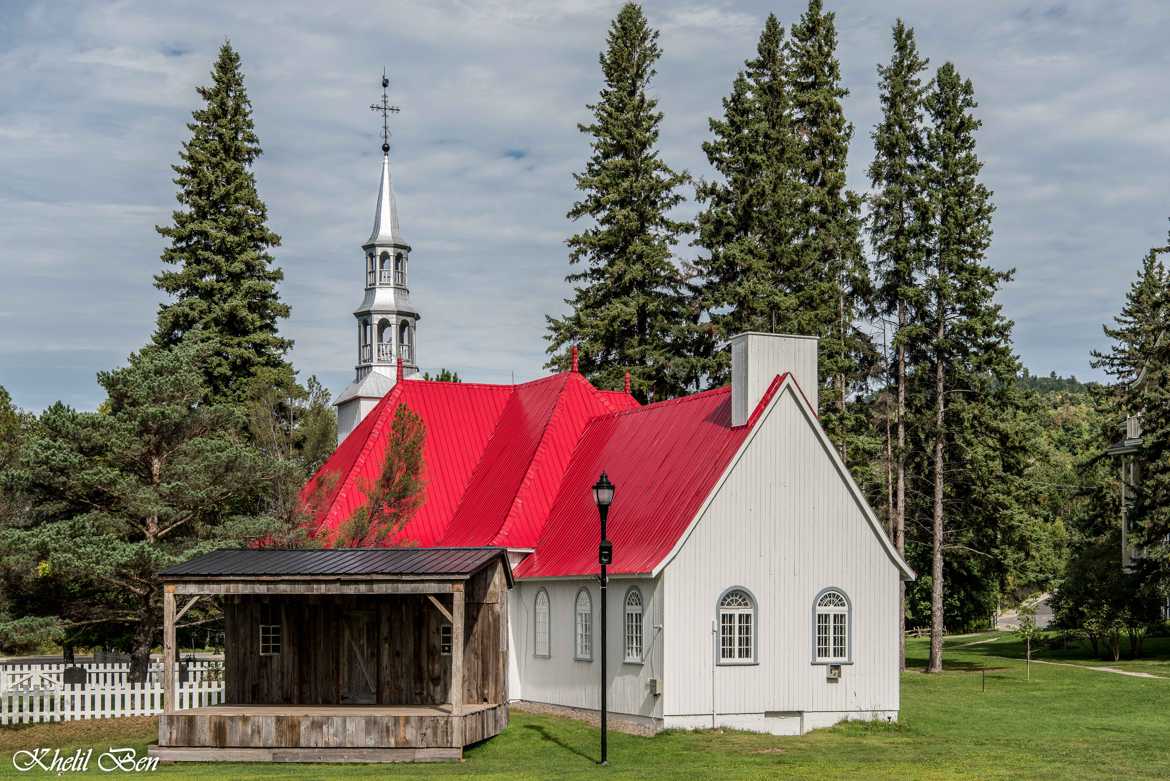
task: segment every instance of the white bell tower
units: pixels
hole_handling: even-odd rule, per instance
[[[415,335],[419,314],[409,300],[409,259],[411,248],[402,237],[390,172],[388,115],[399,109],[389,104],[386,91],[390,80],[383,74],[383,93],[381,103],[370,107],[383,115],[382,169],[373,228],[369,238],[362,246],[364,253],[364,295],[361,304],[354,312],[357,323],[357,345],[358,357],[355,380],[337,398],[339,445],[397,382],[418,372]]]

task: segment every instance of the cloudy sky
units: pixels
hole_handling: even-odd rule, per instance
[[[264,155],[255,167],[260,190],[283,244],[277,254],[292,315],[284,330],[296,343],[293,358],[302,375],[317,374],[336,392],[349,380],[355,359],[352,310],[362,299],[362,242],[370,231],[380,160],[379,120],[366,107],[377,98],[383,64],[392,72],[392,97],[403,109],[394,122],[393,158],[403,231],[412,245],[412,297],[424,315],[417,335],[422,366],[456,368],[467,379],[509,382],[539,376],[544,357],[544,314],[562,311],[572,177],[587,155],[587,140],[575,130],[599,86],[598,52],[617,4],[589,1],[315,3],[204,2],[4,3],[0,4],[0,380],[20,406],[37,411],[57,399],[87,409],[101,401],[94,372],[119,364],[148,338],[160,296],[151,284],[162,243],[153,226],[167,221],[175,200],[170,167],[219,44],[229,38],[241,53]],[[1170,52],[1165,45],[1170,4],[1158,2],[940,2],[933,0],[828,1],[837,11],[847,114],[855,126],[849,177],[863,191],[877,106],[875,65],[888,58],[890,25],[900,15],[917,29],[921,48],[935,66],[949,59],[974,82],[984,125],[978,142],[997,207],[992,264],[1018,271],[1001,300],[1016,325],[1016,348],[1030,370],[1092,377],[1087,351],[1103,345],[1100,327],[1115,312],[1145,248],[1165,242],[1170,202]],[[751,53],[765,15],[774,10],[786,27],[800,14],[802,1],[646,4],[664,51],[655,88],[665,114],[661,151],[668,163],[702,177],[710,174],[699,147],[736,71]]]

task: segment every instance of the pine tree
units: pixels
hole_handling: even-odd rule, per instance
[[[731,94],[723,100],[724,117],[708,121],[714,138],[702,145],[709,162],[722,178],[697,185],[697,196],[705,206],[698,218],[696,244],[707,251],[694,262],[698,282],[692,289],[701,307],[710,319],[698,325],[702,348],[702,372],[711,386],[722,385],[729,380],[729,354],[724,348],[729,337],[744,331],[802,332],[797,294],[802,283],[794,250],[795,215],[800,182],[795,178],[796,151],[783,54],[783,30],[775,16],[770,15],[760,36],[756,58],[748,60],[732,84]]]
[[[241,435],[240,405],[211,403],[195,345],[168,349],[148,347],[131,357],[127,366],[99,374],[98,380],[109,395],[100,413],[77,412],[58,403],[44,412],[21,457],[22,487],[35,499],[29,522],[0,532],[0,550],[7,551],[6,567],[23,558],[25,571],[43,573],[44,582],[64,584],[69,613],[53,614],[59,627],[104,625],[107,636],[129,636],[132,680],[144,681],[150,652],[160,637],[161,593],[157,572],[164,567],[218,547],[243,544],[271,531],[263,512],[262,458]]]
[[[423,450],[425,445],[426,427],[421,417],[404,404],[400,404],[395,411],[382,468],[377,479],[365,489],[367,500],[339,530],[335,545],[350,547],[369,547],[393,544],[401,546],[411,544],[411,540],[400,539],[400,532],[425,500],[425,494]]]
[[[981,124],[972,112],[977,106],[971,81],[962,79],[950,62],[939,68],[925,103],[930,122],[926,148],[928,197],[932,222],[933,251],[928,255],[922,308],[917,316],[923,324],[913,361],[920,369],[923,440],[930,448],[931,500],[931,648],[928,671],[942,670],[942,639],[944,628],[944,552],[948,542],[946,508],[951,495],[963,487],[962,478],[948,485],[950,473],[961,473],[960,461],[970,477],[974,468],[969,440],[991,421],[1007,416],[1018,364],[1011,350],[1011,325],[993,299],[1000,285],[1012,277],[1012,272],[1000,272],[983,263],[991,241],[993,208],[990,191],[978,180],[982,165],[975,150],[975,133]],[[1000,473],[990,466],[979,483],[985,487]]]
[[[863,414],[850,409],[850,397],[867,388],[876,360],[872,341],[856,322],[870,311],[871,283],[860,240],[860,196],[847,189],[846,174],[848,149],[853,126],[846,120],[841,100],[849,93],[841,84],[834,13],[824,12],[821,0],[810,0],[807,10],[792,29],[788,45],[789,82],[797,135],[802,141],[799,152],[799,173],[804,186],[799,209],[803,219],[797,237],[804,280],[799,305],[809,324],[799,332],[820,335],[821,421],[845,461],[849,459],[849,443],[866,424]]]
[[[875,298],[878,316],[894,319],[892,370],[886,380],[894,385],[893,401],[887,408],[886,439],[889,476],[887,482],[891,535],[898,553],[905,554],[907,413],[907,341],[913,337],[911,314],[922,306],[918,275],[923,269],[930,228],[925,199],[923,100],[927,90],[920,77],[929,62],[919,56],[914,34],[899,18],[893,29],[893,54],[888,66],[878,66],[882,119],[872,133],[876,155],[868,171],[874,192],[870,199],[869,228],[876,280]],[[901,663],[904,668],[905,585],[900,613]]]
[[[1134,558],[1135,573],[1147,595],[1160,594],[1163,602],[1170,587],[1170,276],[1159,257],[1167,248],[1155,248],[1147,254],[1137,279],[1128,291],[1125,305],[1115,320],[1115,327],[1105,327],[1105,333],[1114,342],[1107,353],[1093,352],[1093,367],[1104,369],[1113,380],[1105,399],[1115,431],[1125,418],[1136,417],[1140,422],[1140,448],[1135,456],[1137,479],[1130,488],[1133,496],[1132,505],[1124,509],[1133,547],[1141,549],[1141,555]]]
[[[267,227],[267,208],[258,195],[252,165],[261,153],[237,52],[225,42],[212,71],[212,86],[197,89],[205,105],[193,112],[190,138],[182,147],[179,164],[174,166],[180,208],[172,213],[173,225],[156,228],[169,242],[161,260],[178,268],[158,273],[155,285],[173,298],[160,306],[154,340],[158,346],[171,346],[193,336],[209,343],[205,375],[214,399],[242,401],[250,378],[262,367],[289,368],[284,357],[292,343],[278,334],[278,321],[289,316],[289,308],[279,298],[276,284],[284,278],[269,250],[280,244],[280,237]]]
[[[675,358],[685,340],[687,323],[694,318],[682,293],[682,276],[671,257],[672,249],[685,225],[668,215],[684,199],[678,189],[689,179],[662,162],[656,149],[662,115],[648,91],[660,54],[657,31],[650,28],[640,8],[632,3],[624,5],[608,31],[606,50],[599,56],[604,79],[598,102],[589,106],[594,120],[578,129],[591,137],[592,156],[575,180],[582,197],[567,214],[571,220],[591,218],[593,225],[569,238],[570,262],[585,267],[566,278],[575,287],[569,314],[561,318],[548,317],[549,368],[568,368],[567,347],[578,344],[580,370],[601,387],[622,388],[626,370],[631,373],[633,393],[643,401],[676,396],[695,382],[691,368]]]

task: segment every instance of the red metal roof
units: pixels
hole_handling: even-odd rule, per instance
[[[598,514],[590,489],[603,469],[617,488],[610,510],[607,534],[615,548],[610,574],[649,573],[673,548],[754,425],[755,414],[745,426],[731,427],[731,388],[726,387],[593,419],[581,437],[535,550],[517,568],[516,577],[551,577],[597,573]],[[776,378],[757,410],[767,403],[783,378]]]
[[[610,536],[616,551],[611,573],[648,573],[672,550],[783,378],[777,378],[746,426],[731,427],[729,387],[642,407],[627,393],[597,390],[577,372],[566,372],[515,387],[411,380],[399,383],[349,436],[307,485],[303,494],[307,499],[321,485],[317,527],[328,545],[339,526],[365,502],[365,489],[381,470],[394,411],[403,403],[422,417],[428,430],[424,448],[426,499],[395,543],[425,546],[499,546],[536,549],[516,570],[517,577],[552,577],[595,573],[598,520],[590,489],[603,469],[619,488],[610,515]]]

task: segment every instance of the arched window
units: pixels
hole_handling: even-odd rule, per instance
[[[625,596],[623,613],[624,663],[641,663],[643,659],[643,601],[641,593],[637,587],[630,587]]]
[[[391,283],[391,269],[390,256],[388,252],[381,252],[379,259],[379,283]]]
[[[408,323],[404,321],[400,324],[399,335],[400,355],[407,363],[413,363],[414,356],[413,353],[413,346],[412,331]]]
[[[755,624],[756,604],[751,594],[745,589],[736,587],[724,592],[718,603],[719,645],[719,664],[735,664],[752,663],[756,661],[756,628]]]
[[[592,661],[592,609],[591,598],[587,589],[583,588],[578,591],[575,603],[575,660]]]
[[[534,621],[535,635],[534,652],[535,656],[546,658],[550,657],[550,624],[549,617],[550,609],[548,592],[542,588],[536,594],[534,606]]]
[[[367,284],[370,285],[374,284],[375,280],[375,258],[373,253],[369,253],[367,256]]]
[[[839,663],[851,661],[850,631],[851,619],[851,608],[848,600],[843,591],[833,588],[823,590],[818,594],[814,603],[814,663]]]
[[[379,361],[393,361],[393,342],[394,328],[390,321],[383,317],[378,323],[377,356]]]
[[[395,285],[406,285],[406,258],[404,253],[398,252],[395,257],[394,269],[395,275]]]

